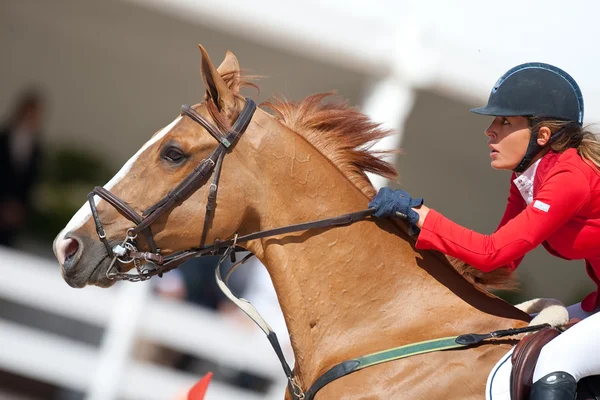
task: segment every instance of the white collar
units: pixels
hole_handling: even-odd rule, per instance
[[[541,158],[540,158],[526,170],[522,173],[517,173],[517,178],[513,180],[513,182],[523,197],[523,198],[528,205],[533,201],[533,188],[535,176]]]

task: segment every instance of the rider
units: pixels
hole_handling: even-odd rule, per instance
[[[553,255],[567,259],[585,259],[588,274],[599,288],[578,304],[569,308],[572,317],[587,318],[553,340],[542,350],[534,375],[531,400],[574,399],[578,380],[586,376],[600,374],[600,341],[596,337],[600,325],[600,300],[600,143],[594,134],[582,127],[584,108],[582,94],[575,80],[561,69],[544,63],[526,63],[510,69],[494,85],[486,106],[470,110],[475,113],[495,117],[485,133],[488,138],[492,169],[513,170],[507,208],[496,232],[488,236],[466,229],[424,205],[422,199],[414,199],[405,191],[382,188],[368,206],[377,209],[376,217],[399,216],[407,219],[412,230],[419,233],[416,249],[433,249],[458,258],[485,272],[504,267],[515,270],[527,252],[542,244]]]

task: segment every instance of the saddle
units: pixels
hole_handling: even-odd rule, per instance
[[[511,359],[513,366],[510,381],[510,387],[511,400],[527,400],[531,389],[534,370],[542,348],[546,344],[560,334],[562,331],[554,327],[547,327],[533,334],[524,337],[515,348]],[[577,396],[577,400],[600,400],[600,376],[592,376],[580,380],[578,384]]]

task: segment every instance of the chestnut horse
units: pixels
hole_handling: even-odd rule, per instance
[[[455,335],[526,326],[530,317],[486,291],[510,280],[506,273],[480,274],[472,268],[447,259],[438,253],[418,251],[402,225],[395,221],[367,219],[342,227],[314,229],[246,242],[242,245],[257,256],[268,269],[286,320],[295,356],[295,372],[298,385],[305,390],[322,374],[336,364],[352,358],[406,344]],[[364,171],[393,176],[394,169],[368,150],[368,144],[388,134],[364,115],[340,102],[323,103],[324,95],[316,95],[297,103],[277,102],[268,105],[276,115],[257,109],[235,146],[226,153],[222,164],[216,210],[207,226],[206,243],[213,243],[217,238],[226,239],[266,229],[322,219],[366,209],[375,192]],[[483,399],[486,381],[490,368],[512,347],[510,342],[500,340],[475,347],[424,354],[367,368],[330,383],[317,394],[317,399]],[[185,112],[151,138],[105,187],[139,214],[162,198],[194,170],[220,143]],[[111,259],[106,247],[98,238],[95,222],[87,202],[53,242],[65,281],[75,288],[90,284],[108,288],[113,282],[107,275]],[[198,246],[202,234],[211,181],[208,175],[199,187],[157,218],[150,226],[156,245],[164,256]],[[215,68],[202,46],[202,76],[207,89],[205,100],[193,107],[197,114],[227,132],[240,114],[246,101],[240,94],[241,79],[238,61],[229,51],[220,67]],[[93,201],[109,243],[120,243],[128,229],[135,225],[107,201]],[[141,234],[138,244],[141,250],[149,251],[149,243]],[[122,273],[133,265],[117,263]]]

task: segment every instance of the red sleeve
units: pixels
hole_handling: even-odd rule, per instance
[[[491,235],[483,235],[467,229],[449,220],[434,210],[430,210],[425,220],[416,244],[417,249],[434,249],[455,257],[485,272],[507,265],[536,247],[557,229],[568,221],[589,200],[590,190],[589,184],[583,172],[572,165],[558,165],[550,171],[533,202],[517,215],[507,221],[496,232]]]
[[[510,188],[508,200],[504,214],[496,230],[497,231],[519,214],[526,208],[526,203],[518,189],[514,183],[514,179],[516,179],[516,174],[513,172],[511,176]],[[515,270],[519,266],[523,259],[524,255],[523,255],[507,263],[506,266],[510,271]]]
[[[504,226],[509,221],[515,217],[520,213],[526,208],[526,203],[521,194],[516,186],[513,182],[517,175],[513,172],[511,176],[510,189],[507,205],[503,216],[496,230],[497,230]]]

